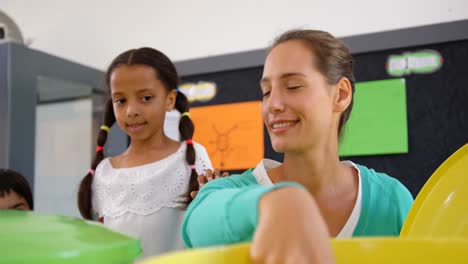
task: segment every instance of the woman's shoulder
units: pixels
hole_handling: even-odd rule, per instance
[[[398,235],[405,219],[413,203],[413,197],[409,191],[399,180],[384,173],[375,171],[375,170],[362,165],[357,165],[361,176],[362,192],[362,207],[360,219],[356,228],[355,234],[362,235]]]
[[[382,187],[388,188],[390,186],[389,185],[393,187],[403,187],[405,188],[401,182],[397,179],[383,172],[379,172],[371,168],[369,168],[363,165],[357,164],[355,164],[357,168],[358,168],[362,178],[370,183],[370,184],[375,185]]]
[[[363,187],[364,189],[366,184],[370,189],[369,191],[376,196],[384,194],[390,199],[398,203],[412,203],[413,198],[409,190],[397,179],[387,174],[382,172],[378,172],[371,168],[361,165],[356,164],[359,169],[363,183]]]

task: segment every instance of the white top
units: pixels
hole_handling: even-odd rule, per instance
[[[100,217],[104,217],[104,225],[114,230],[140,239],[143,250],[143,257],[152,256],[184,248],[180,235],[180,229],[185,212],[183,208],[183,195],[187,192],[190,175],[190,169],[185,157],[187,145],[184,141],[176,152],[161,160],[140,166],[128,168],[113,168],[109,158],[104,159],[96,168],[92,186],[92,199],[93,209]],[[213,169],[205,148],[201,145],[194,142],[194,146],[196,153],[196,160],[195,164],[197,173],[201,174],[207,169]]]
[[[361,174],[358,167],[354,163],[350,161],[342,161],[342,163],[357,170],[359,183],[358,184],[358,192],[356,202],[353,209],[351,214],[348,219],[348,220],[340,232],[337,236],[337,238],[351,238],[359,220],[360,215],[362,206],[362,195],[361,178]],[[265,186],[273,184],[267,173],[267,170],[273,169],[282,163],[269,159],[263,159],[252,172],[258,183]]]

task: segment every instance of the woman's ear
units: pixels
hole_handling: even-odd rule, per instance
[[[175,103],[177,95],[177,91],[174,89],[173,88],[168,94],[166,98],[166,111],[168,112],[172,111],[175,105]]]
[[[343,112],[347,109],[350,104],[352,100],[353,93],[352,91],[352,87],[351,83],[348,78],[344,77],[342,77],[338,83],[334,86],[335,88],[335,96],[333,104],[333,110],[336,112],[342,113]]]

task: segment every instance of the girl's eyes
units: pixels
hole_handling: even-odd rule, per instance
[[[123,104],[124,102],[125,104],[125,99],[117,98],[119,99],[114,99],[114,103],[118,104],[119,105]]]
[[[122,98],[116,98],[118,99],[114,99],[113,103],[114,101],[115,104],[120,105],[124,104],[126,101],[126,99]],[[146,103],[152,100],[153,96],[143,96],[141,99],[142,102]]]
[[[143,102],[148,102],[154,97],[152,96],[143,96],[142,99]]]

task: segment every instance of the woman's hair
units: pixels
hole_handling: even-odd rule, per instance
[[[25,199],[30,209],[33,210],[34,208],[33,198],[32,194],[31,189],[28,182],[23,175],[15,171],[8,169],[0,169],[0,197],[3,197],[8,194],[12,191],[16,193]]]
[[[178,89],[179,78],[175,66],[169,58],[161,52],[151,48],[146,47],[142,48],[129,50],[117,56],[111,63],[106,72],[106,85],[110,91],[110,77],[113,71],[118,67],[122,65],[143,65],[148,66],[154,69],[157,75],[156,77],[163,83],[168,92]],[[81,182],[78,193],[78,207],[82,216],[87,219],[92,219],[92,193],[91,189],[94,171],[104,157],[103,151],[101,150],[96,152],[92,162],[91,169]],[[191,200],[189,193],[199,188],[197,179],[198,175],[193,165],[195,164],[195,150],[193,144],[187,144],[186,159],[191,168],[191,172],[188,190],[184,197],[188,204]],[[181,115],[179,126],[179,130],[182,140],[187,140],[192,138],[194,131],[194,125],[188,115]],[[113,104],[110,97],[105,104],[104,113],[104,121],[103,125],[110,128],[116,121],[113,109]],[[177,91],[175,107],[181,114],[189,111],[189,103],[187,97],[182,93]],[[106,130],[101,129],[98,134],[97,143],[98,147],[103,146],[106,142],[108,134]]]
[[[345,44],[327,32],[316,30],[292,30],[284,33],[274,40],[274,44],[270,47],[269,52],[278,45],[287,41],[296,40],[303,42],[312,52],[316,56],[312,59],[320,73],[324,75],[328,83],[332,85],[337,84],[344,76],[350,81],[353,95],[355,90],[355,79],[353,73],[353,58]],[[338,135],[342,136],[345,124],[349,118],[353,104],[353,97],[348,107],[341,115],[338,126]]]

